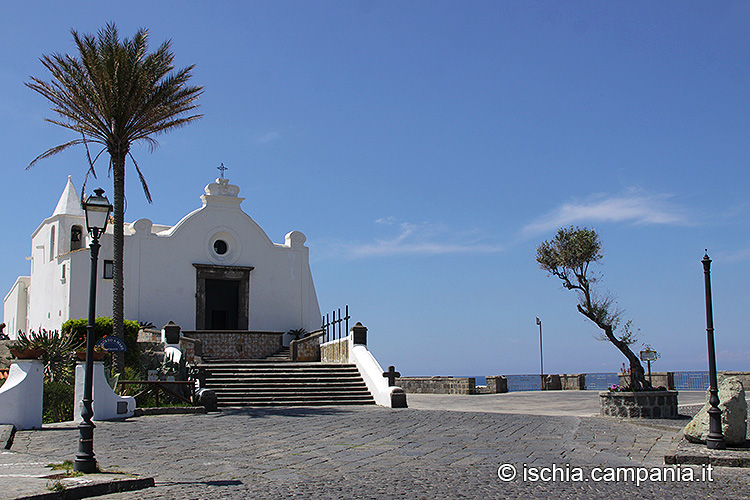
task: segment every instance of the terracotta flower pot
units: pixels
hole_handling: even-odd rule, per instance
[[[95,361],[99,361],[103,359],[107,354],[107,352],[95,351],[93,353],[93,360]],[[76,354],[78,359],[82,361],[86,361],[86,351],[77,351]]]
[[[46,351],[43,349],[26,349],[19,351],[15,349],[10,349],[11,354],[18,359],[39,359]]]

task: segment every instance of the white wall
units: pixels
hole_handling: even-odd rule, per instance
[[[204,206],[188,215],[172,228],[154,233],[149,220],[142,219],[130,225],[133,235],[126,237],[126,317],[152,322],[159,327],[171,320],[188,330],[195,328],[196,292],[196,271],[192,264],[226,265],[254,267],[250,273],[249,322],[248,329],[255,330],[285,331],[294,328],[316,329],[322,323],[309,265],[308,248],[304,246],[305,236],[298,232],[288,234],[284,244],[274,244],[252,218],[240,209],[241,198],[218,200],[211,196],[203,196]],[[225,256],[218,256],[213,250],[213,241],[218,237],[228,242],[229,250]]]
[[[305,236],[296,230],[287,234],[283,244],[274,244],[253,219],[242,211],[238,187],[223,183],[211,183],[200,198],[203,206],[187,215],[173,227],[155,225],[147,219],[139,220],[125,227],[125,319],[149,321],[160,327],[171,320],[187,330],[196,328],[196,270],[192,264],[201,264],[254,267],[250,273],[249,330],[285,331],[293,328],[317,329],[322,321],[309,264],[309,249],[304,245]],[[42,222],[32,236],[32,270],[28,285],[28,328],[58,329],[65,320],[87,317],[90,262],[87,234],[82,250],[70,251],[70,230],[74,224],[86,229],[83,216],[58,213]],[[112,260],[112,226],[102,237],[97,272],[97,315],[111,315],[112,279],[102,279],[104,260]],[[20,287],[12,289],[6,298],[4,318],[23,318],[24,296]],[[223,238],[229,245],[229,251],[222,256],[213,251],[213,240]],[[50,261],[50,230],[55,226],[55,247]],[[65,280],[60,279],[65,265]]]
[[[25,276],[23,277],[18,277],[11,289],[4,299],[4,321],[6,324],[5,332],[11,339],[15,339],[17,330],[26,331],[27,327],[26,323],[27,307],[27,291],[30,281],[30,277]]]

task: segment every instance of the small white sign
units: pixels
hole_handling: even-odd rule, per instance
[[[640,355],[641,361],[656,361],[657,359],[657,351],[651,350],[642,350],[644,351],[640,351]]]
[[[147,376],[148,381],[158,381],[158,371],[156,370],[148,370],[148,378]]]

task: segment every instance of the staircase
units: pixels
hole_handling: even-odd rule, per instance
[[[214,360],[200,365],[205,374],[205,387],[216,392],[218,407],[236,406],[306,406],[329,405],[353,405],[374,404],[374,400],[355,365],[314,362],[291,362],[282,352],[262,360]]]

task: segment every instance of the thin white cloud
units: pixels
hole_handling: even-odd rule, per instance
[[[256,142],[260,144],[265,144],[278,140],[280,137],[280,133],[279,133],[275,131],[270,131],[257,139]]]
[[[398,222],[392,217],[378,218],[375,223],[389,227],[396,226],[398,230],[397,235],[384,239],[378,239],[372,243],[364,243],[347,245],[341,250],[352,259],[379,257],[386,257],[404,255],[431,255],[492,253],[502,251],[502,245],[483,243],[476,233],[464,231],[454,231],[442,224]]]
[[[533,236],[545,233],[558,228],[581,223],[596,222],[629,222],[635,224],[651,224],[684,225],[689,223],[683,209],[669,202],[673,195],[665,194],[650,194],[638,189],[631,189],[622,194],[609,196],[603,195],[598,195],[582,202],[577,201],[565,203],[547,214],[526,225],[521,231],[524,236]]]
[[[728,253],[719,258],[726,263],[736,264],[750,260],[750,248],[745,248],[734,252]]]
[[[717,357],[720,361],[727,362],[746,362],[750,361],[750,351],[736,351],[722,350],[717,353]]]

